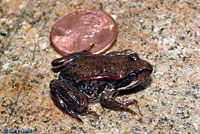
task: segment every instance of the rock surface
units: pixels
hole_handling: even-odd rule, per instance
[[[24,129],[29,128],[33,130],[33,133],[48,133],[57,134],[73,133],[77,134],[86,133],[101,133],[116,134],[120,133],[143,134],[148,133],[152,134],[161,133],[200,133],[200,30],[200,2],[193,0],[143,0],[139,1],[135,0],[113,0],[109,1],[105,0],[98,0],[95,2],[91,0],[84,1],[84,0],[15,0],[0,0],[0,103],[0,131],[7,129]],[[57,78],[57,74],[52,73],[50,64],[53,59],[60,57],[50,45],[49,39],[49,35],[52,25],[62,16],[66,13],[83,8],[96,9],[104,11],[111,15],[117,22],[119,31],[117,43],[108,51],[117,51],[129,48],[138,53],[140,57],[150,62],[154,67],[154,71],[151,78],[151,84],[145,89],[141,91],[116,98],[119,100],[137,99],[143,116],[143,121],[139,122],[135,120],[134,116],[128,113],[103,109],[99,103],[91,104],[89,107],[100,115],[100,119],[98,120],[91,116],[80,116],[85,124],[81,124],[69,116],[62,113],[53,103],[50,97],[49,90],[49,83],[52,79]],[[136,110],[134,106],[129,107]]]

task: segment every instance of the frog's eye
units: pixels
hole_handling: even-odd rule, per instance
[[[137,77],[137,74],[135,72],[131,72],[129,75],[129,78],[134,79],[138,78]]]
[[[146,69],[141,70],[144,72],[145,72],[149,71]]]
[[[139,57],[137,53],[132,53],[134,54],[130,54],[129,57],[130,58],[135,61],[137,61]]]
[[[137,74],[135,72],[131,72],[129,75],[131,76],[135,76]]]

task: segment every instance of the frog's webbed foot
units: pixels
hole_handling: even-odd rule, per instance
[[[79,91],[76,87],[71,84],[70,83],[58,80],[53,80],[50,82],[51,96],[51,97],[54,103],[60,110],[66,114],[69,114],[71,117],[76,118],[79,122],[83,122],[82,121],[78,116],[78,115],[87,114],[92,114],[92,111],[91,113],[87,111],[88,100],[86,96],[83,93],[79,92]]]
[[[121,103],[117,102],[115,99],[115,98],[117,94],[115,91],[114,93],[110,91],[103,93],[100,98],[100,102],[103,107],[117,111],[125,111],[135,115],[138,114],[131,109],[127,107],[130,105],[133,104],[137,104],[137,101],[136,100],[132,100]]]
[[[84,50],[80,52],[73,53],[66,56],[64,56],[60,58],[58,58],[54,60],[51,62],[52,68],[52,69],[54,72],[58,72],[62,70],[66,65],[68,63],[71,61],[76,59],[82,56],[88,55],[93,53],[90,52],[90,51],[94,46],[94,44],[91,45],[87,48]]]

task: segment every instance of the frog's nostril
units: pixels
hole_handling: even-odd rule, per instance
[[[143,72],[148,72],[150,75],[152,73],[153,69],[152,65],[146,61],[144,61],[141,66],[141,67],[140,71]]]
[[[151,64],[147,62],[145,64],[146,69],[151,72],[153,71],[153,68]]]

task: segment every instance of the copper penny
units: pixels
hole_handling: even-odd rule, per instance
[[[116,40],[117,36],[117,26],[113,18],[104,12],[98,10],[88,9],[82,9],[80,10],[74,11],[68,14],[67,14],[57,21],[53,26],[51,30],[50,37],[51,43],[57,52],[64,56],[75,52],[79,52],[87,48],[91,45],[94,44],[94,46],[91,50],[92,53],[96,53],[96,54],[105,52],[107,50],[113,45]]]

